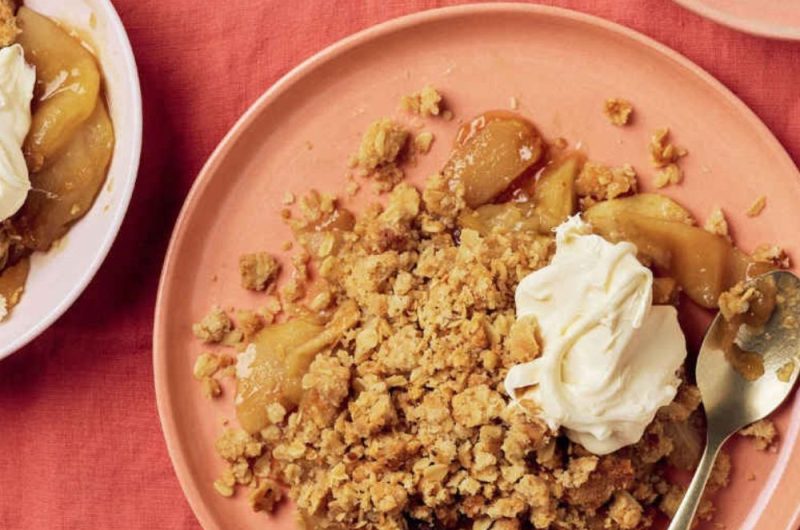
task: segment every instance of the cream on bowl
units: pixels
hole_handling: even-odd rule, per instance
[[[142,103],[137,68],[126,32],[110,0],[25,0],[24,5],[75,30],[89,42],[101,65],[108,102],[116,139],[106,183],[89,212],[70,229],[63,242],[46,253],[37,252],[32,255],[30,272],[22,299],[7,319],[0,323],[0,360],[16,351],[44,331],[70,307],[92,279],[106,256],[119,230],[132,194],[138,170],[142,138]]]

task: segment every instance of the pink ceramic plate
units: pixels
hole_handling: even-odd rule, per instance
[[[231,388],[226,388],[226,398],[213,403],[205,400],[191,374],[193,361],[203,348],[192,339],[190,327],[215,303],[257,307],[261,298],[240,289],[236,260],[241,253],[261,249],[276,251],[291,235],[278,216],[284,191],[343,191],[346,161],[367,125],[378,116],[397,114],[399,97],[430,83],[442,90],[459,120],[491,108],[507,108],[511,97],[519,98],[520,108],[549,138],[562,137],[581,144],[591,157],[611,163],[631,162],[641,171],[646,189],[651,173],[645,150],[651,130],[669,124],[678,143],[692,150],[685,160],[686,183],[669,191],[703,219],[716,204],[725,207],[740,245],[749,250],[763,241],[781,242],[797,257],[800,253],[794,227],[800,226],[800,181],[797,169],[771,133],[732,93],[684,57],[633,31],[593,17],[557,8],[511,4],[467,6],[431,11],[388,22],[341,41],[302,64],[265,93],[227,135],[198,178],[176,226],[163,270],[155,321],[154,362],[159,411],[172,460],[188,500],[205,528],[293,528],[288,508],[272,519],[251,512],[243,498],[223,499],[210,486],[223,467],[212,446],[225,418],[232,418]],[[736,440],[731,445],[736,466],[731,487],[719,498],[720,520],[730,528],[797,529],[800,470],[800,450],[795,443],[800,427],[800,409],[794,401],[777,415],[783,439],[778,454],[756,453],[746,441]],[[429,121],[438,138],[431,153],[411,172],[417,182],[442,166],[459,121]],[[613,128],[601,113],[603,101],[610,96],[629,97],[638,109],[634,126]],[[757,194],[769,196],[768,208],[755,220],[743,215]],[[696,341],[705,322],[689,319],[690,334]]]
[[[674,0],[678,3],[700,15],[732,28],[749,33],[766,37],[791,40],[800,40],[800,3],[795,0]]]

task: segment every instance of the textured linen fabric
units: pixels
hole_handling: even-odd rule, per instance
[[[139,65],[144,99],[144,149],[137,188],[121,233],[98,276],[68,313],[32,344],[0,363],[0,529],[178,529],[199,527],[181,492],[166,451],[156,411],[151,362],[151,333],[158,276],[171,229],[181,204],[205,159],[238,117],[260,93],[306,57],[353,32],[400,15],[452,3],[427,0],[375,0],[364,2],[337,0],[225,0],[114,0],[131,38]],[[800,154],[800,43],[771,41],[738,33],[703,19],[666,0],[563,0],[543,2],[595,14],[634,28],[680,51],[731,88],[763,119],[798,163]]]

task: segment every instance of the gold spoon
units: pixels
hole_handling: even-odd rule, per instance
[[[742,428],[769,415],[783,402],[792,389],[800,371],[800,278],[786,271],[772,271],[748,283],[773,282],[776,289],[774,308],[766,315],[767,321],[757,329],[745,325],[736,330],[736,344],[745,352],[753,352],[760,355],[764,370],[760,378],[745,377],[733,367],[726,356],[731,340],[725,341],[727,323],[719,313],[708,330],[699,354],[696,369],[696,377],[707,419],[707,445],[693,479],[670,525],[668,530],[689,530],[720,448],[729,437]]]

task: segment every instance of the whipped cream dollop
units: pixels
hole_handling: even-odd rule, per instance
[[[556,229],[556,252],[550,264],[524,278],[515,292],[517,317],[533,316],[538,323],[543,353],[533,361],[512,367],[505,381],[505,388],[514,400],[530,399],[536,404],[541,416],[552,430],[563,427],[567,436],[594,454],[603,455],[639,441],[658,409],[673,400],[680,382],[677,373],[686,356],[686,343],[673,306],[652,306],[652,272],[636,260],[636,246],[625,242],[613,244],[591,233],[590,226],[575,215]]]
[[[31,187],[28,170],[22,150],[22,146],[31,125],[31,103],[36,76],[34,68],[25,62],[23,48],[18,44],[0,49],[0,221],[9,218],[21,208]]]

